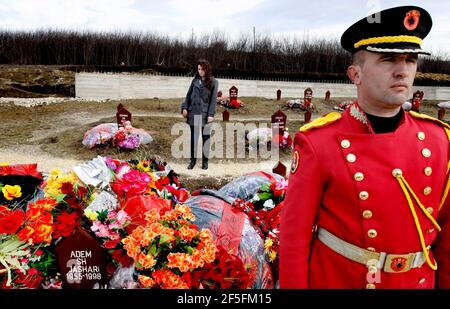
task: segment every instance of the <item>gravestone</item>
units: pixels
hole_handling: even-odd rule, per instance
[[[281,98],[281,94],[282,92],[279,88],[276,93],[277,97],[277,101],[279,101]]]
[[[229,114],[228,110],[226,110],[222,112],[222,114],[223,122],[227,122],[229,121],[230,113]]]
[[[219,90],[217,94],[217,97],[220,97],[218,98],[222,97],[223,94],[222,91]]]
[[[283,177],[286,177],[286,173],[287,169],[285,165],[280,161],[278,161],[274,167],[273,166],[272,172],[277,174]]]
[[[312,100],[313,92],[311,88],[306,88],[304,92],[304,105],[307,110],[312,108]]]
[[[122,104],[119,104],[117,107],[116,119],[117,121],[118,127],[123,127],[123,123],[126,121],[130,121],[131,124],[131,119],[132,115],[127,109],[126,110]]]
[[[102,284],[106,283],[106,278],[105,253],[99,242],[96,240],[83,229],[80,228],[72,234],[61,241],[56,247],[56,257],[58,264],[59,270],[62,275],[63,283],[63,288],[78,289],[91,289],[97,283]]]
[[[229,105],[234,106],[239,106],[239,103],[237,102],[238,94],[238,89],[237,87],[233,85],[229,90],[229,93],[230,101]]]
[[[278,133],[280,136],[283,135],[284,131],[286,127],[287,117],[280,109],[271,116],[272,129],[274,133]]]
[[[305,123],[309,123],[311,121],[311,117],[312,115],[311,111],[309,109],[305,112],[304,117],[304,121]]]
[[[444,121],[445,114],[446,112],[445,108],[439,108],[438,113],[438,119],[442,121]]]
[[[328,89],[325,94],[325,100],[328,101],[330,100],[330,97],[331,93]]]
[[[420,106],[422,102],[424,96],[424,92],[419,90],[418,89],[415,93],[414,91],[413,97],[411,100],[412,105],[411,110],[417,112],[419,112]]]
[[[304,115],[304,119],[305,123],[307,123],[311,121],[311,111],[313,107],[312,102],[312,100],[313,92],[311,88],[306,88],[304,92],[304,106],[306,110],[305,114]]]

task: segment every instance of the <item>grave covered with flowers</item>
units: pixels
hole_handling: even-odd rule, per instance
[[[276,287],[279,213],[287,184],[283,178],[275,176],[263,177],[257,185],[248,182],[248,195],[231,197],[228,193],[244,187],[241,183],[229,183],[226,191],[188,192],[181,184],[175,171],[166,163],[156,159],[124,161],[99,156],[94,159],[75,166],[68,174],[55,170],[43,176],[34,165],[0,166],[0,284],[2,288],[177,288],[271,288]],[[232,229],[231,222],[239,222],[239,228]],[[249,180],[256,175],[248,175]]]

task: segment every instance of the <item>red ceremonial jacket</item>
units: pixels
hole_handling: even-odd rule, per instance
[[[438,287],[450,288],[450,205],[445,201],[448,177],[449,143],[444,124],[428,116],[405,112],[398,128],[392,133],[375,134],[364,113],[355,102],[342,115],[336,114],[317,120],[297,133],[294,140],[293,159],[288,189],[282,214],[280,230],[280,288],[435,288],[435,273],[437,277]],[[412,203],[423,235],[425,246],[431,246],[430,262],[439,265],[436,272],[426,262],[419,268],[414,268],[402,273],[391,273],[380,271],[368,281],[368,267],[334,252],[317,238],[314,227],[322,227],[343,240],[364,249],[392,254],[404,254],[423,251],[418,230],[411,209]],[[420,208],[411,191],[428,212],[438,221],[442,231],[438,230]],[[401,169],[404,181],[412,190],[402,189],[400,181],[392,174],[395,169]],[[409,204],[407,196],[412,200]]]

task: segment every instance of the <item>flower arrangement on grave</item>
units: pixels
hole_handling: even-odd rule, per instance
[[[201,268],[207,263],[212,263],[215,259],[217,250],[209,230],[203,229],[199,231],[197,226],[191,223],[195,218],[187,205],[176,205],[174,209],[153,209],[147,212],[145,217],[146,223],[135,228],[129,236],[122,240],[127,253],[134,261],[139,272],[138,281],[144,288],[191,288],[191,271]]]
[[[185,203],[190,193],[180,184],[177,174],[165,164],[156,159],[124,161],[98,157],[95,167],[85,166],[85,174],[74,168],[74,172],[65,173],[55,170],[48,175],[32,198],[26,201],[0,204],[0,288],[62,288],[68,277],[59,267],[58,244],[71,239],[81,230],[87,231],[95,238],[106,254],[108,280],[114,279],[119,272],[131,270],[131,287],[150,288],[248,288],[255,278],[256,266],[243,263],[252,259],[247,257],[237,256],[224,246],[216,246],[212,233],[207,229],[201,229],[194,223],[195,216]],[[272,201],[277,204],[284,189],[282,183],[277,186],[260,189],[261,196],[256,204],[269,199],[264,193],[273,192]],[[27,184],[7,184],[11,186],[19,185],[21,189],[6,187],[1,193],[7,201],[18,200]],[[268,228],[260,230],[267,234],[276,224],[277,217],[255,210],[262,221],[257,223]],[[91,175],[102,178],[97,182],[90,179]],[[105,169],[98,173],[87,173],[101,168]],[[263,207],[268,209],[268,203]]]
[[[123,124],[117,131],[114,135],[113,140],[113,145],[123,149],[132,150],[138,148],[140,145],[140,139],[139,135],[134,129],[132,126],[130,121],[125,121]]]
[[[43,284],[49,287],[57,288],[61,286],[61,282],[55,266],[55,260],[53,250],[53,246],[58,239],[69,236],[75,229],[81,225],[82,210],[87,204],[90,198],[90,190],[82,184],[73,173],[63,174],[57,170],[53,170],[42,186],[43,196],[36,197],[25,205],[16,205],[12,206],[4,205],[0,206],[0,263],[4,268],[0,270],[0,274],[7,274],[1,280],[3,288],[36,288]]]
[[[251,200],[247,201],[240,199],[236,199],[232,205],[236,208],[246,213],[249,218],[258,229],[259,234],[264,240],[264,249],[267,259],[272,265],[274,276],[277,277],[278,270],[279,234],[280,217],[283,206],[283,202],[288,185],[288,181],[283,178],[282,180],[262,185],[259,190]]]

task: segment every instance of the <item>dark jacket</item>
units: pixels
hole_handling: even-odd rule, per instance
[[[216,108],[216,104],[218,87],[218,81],[215,79],[213,79],[213,83],[210,91],[204,84],[204,82],[197,78],[194,78],[191,83],[184,102],[182,103],[181,108],[188,111],[187,123],[190,125],[194,125],[194,115],[202,115],[202,127],[207,123],[207,117],[214,117]]]

